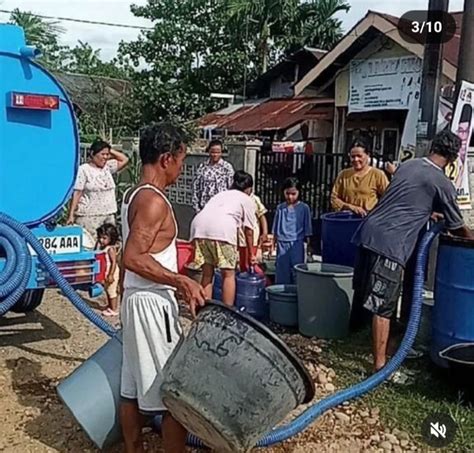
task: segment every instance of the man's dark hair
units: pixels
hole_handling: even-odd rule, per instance
[[[362,148],[367,155],[371,156],[372,152],[370,145],[368,141],[368,140],[363,137],[356,137],[358,138],[354,139],[351,145],[350,150],[351,150],[356,147]]]
[[[214,139],[216,140],[211,140],[206,149],[206,152],[209,153],[212,147],[216,146],[220,146],[222,151],[224,150],[223,142],[220,140]]]
[[[441,156],[452,162],[457,158],[462,143],[460,138],[454,133],[449,130],[444,130],[435,135],[431,145],[431,153],[433,153]]]
[[[296,189],[301,193],[302,189],[301,183],[299,181],[296,177],[289,177],[285,179],[283,183],[282,188],[283,191],[289,189],[295,188]]]
[[[169,122],[162,122],[147,126],[140,131],[139,153],[142,164],[155,164],[162,154],[170,153],[176,157],[182,145],[187,143],[188,135],[184,128]]]
[[[91,145],[89,149],[89,154],[92,158],[94,156],[103,150],[106,149],[110,150],[111,149],[111,145],[101,139],[96,139]]]
[[[97,237],[106,236],[110,238],[110,245],[116,245],[118,242],[119,238],[119,234],[117,229],[115,225],[109,223],[105,223],[97,229]]]
[[[244,171],[240,170],[235,172],[234,177],[234,181],[231,187],[231,189],[242,191],[242,192],[249,188],[253,188],[253,177],[248,173]]]

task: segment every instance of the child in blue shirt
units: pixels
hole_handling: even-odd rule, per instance
[[[295,284],[295,278],[293,269],[295,265],[305,262],[304,248],[305,239],[308,239],[308,255],[310,252],[309,239],[312,234],[312,225],[310,209],[308,205],[298,200],[301,190],[301,186],[299,182],[296,178],[290,177],[285,180],[283,184],[283,191],[286,202],[280,204],[277,208],[273,222],[272,233],[277,246],[276,269],[275,284]]]

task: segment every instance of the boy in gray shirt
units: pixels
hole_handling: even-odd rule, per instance
[[[359,247],[354,273],[354,309],[359,301],[373,314],[373,330],[374,370],[377,371],[385,366],[390,327],[390,319],[395,312],[402,284],[403,269],[416,246],[419,233],[426,225],[434,212],[443,214],[446,228],[456,235],[474,239],[474,234],[465,225],[456,200],[456,193],[453,183],[445,176],[444,168],[450,163],[456,160],[461,144],[460,139],[451,131],[441,131],[433,140],[429,157],[413,159],[401,165],[394,175],[391,183],[378,204],[362,223],[351,241]]]

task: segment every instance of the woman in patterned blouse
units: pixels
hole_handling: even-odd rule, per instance
[[[105,223],[115,224],[115,215],[117,211],[117,206],[115,190],[116,186],[113,175],[123,169],[128,163],[129,157],[111,148],[108,143],[101,140],[96,140],[89,149],[89,161],[79,167],[72,198],[67,223],[80,225],[87,230],[93,238],[97,239],[96,235],[97,229]]]
[[[223,150],[223,145],[221,141],[217,140],[212,140],[208,146],[207,151],[209,155],[209,160],[199,165],[193,183],[193,197],[192,204],[196,213],[202,210],[208,201],[215,195],[223,191],[228,190],[233,183],[234,170],[233,166],[222,158]]]

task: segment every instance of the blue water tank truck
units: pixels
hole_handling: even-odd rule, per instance
[[[21,27],[0,23],[0,211],[22,223],[31,230],[54,260],[62,273],[74,288],[88,290],[93,296],[101,292],[101,284],[105,278],[106,259],[103,253],[85,248],[83,228],[75,226],[57,226],[56,221],[71,196],[79,164],[80,151],[77,125],[73,106],[66,92],[53,75],[35,61],[40,54],[39,50],[26,44],[24,31]],[[41,302],[45,288],[56,286],[48,273],[36,257],[35,252],[29,247],[32,258],[32,268],[26,291],[14,307],[12,311],[23,312],[34,310]],[[0,246],[0,271],[6,266],[5,252]]]

